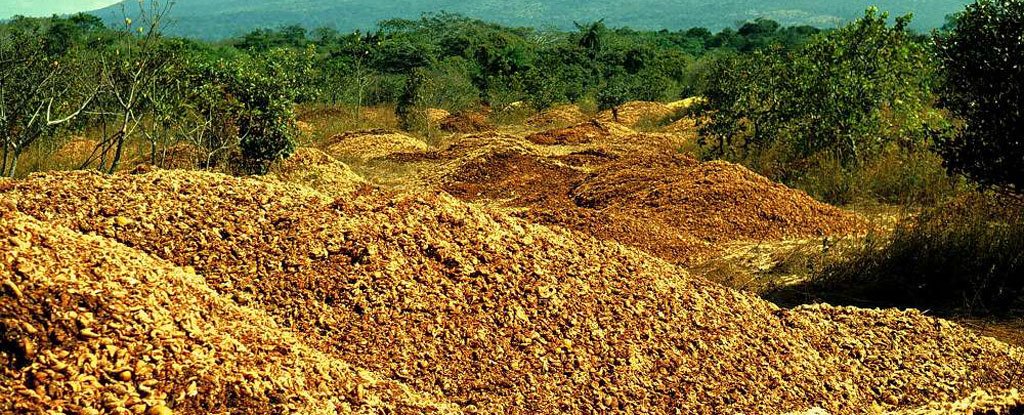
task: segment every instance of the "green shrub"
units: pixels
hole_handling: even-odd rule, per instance
[[[432,108],[439,108],[454,113],[462,111],[478,106],[480,102],[480,91],[473,83],[470,72],[471,68],[470,62],[460,57],[453,57],[441,61],[426,69],[422,75],[424,79],[418,90],[416,106],[421,109]]]
[[[944,103],[956,116],[966,120],[965,127],[960,134],[939,140],[941,152],[951,171],[965,173],[984,185],[1007,186],[1024,193],[1024,132],[1021,127],[1024,123],[1024,2],[1017,0],[981,0],[968,6],[966,10],[956,17],[952,31],[936,37],[936,43],[946,82],[942,93]]]
[[[848,201],[860,194],[872,194],[877,190],[887,199],[911,197],[891,192],[918,191],[904,186],[915,182],[879,184],[875,189],[862,189],[865,184],[874,187],[876,180],[860,181],[875,168],[885,174],[903,174],[896,170],[887,170],[884,162],[893,162],[890,149],[900,147],[906,153],[905,161],[921,161],[913,157],[925,151],[935,129],[950,125],[944,114],[932,108],[934,72],[927,49],[905,29],[910,17],[899,17],[893,26],[888,25],[886,14],[869,9],[863,18],[845,27],[816,37],[796,51],[787,51],[779,48],[759,50],[749,55],[721,55],[705,63],[709,69],[703,81],[705,99],[700,142],[705,157],[718,157],[740,162],[769,177],[793,185],[804,185],[808,191],[830,201]],[[919,182],[933,180],[931,173],[923,174]]]
[[[280,63],[268,62],[245,53],[213,60],[200,56],[185,60],[178,73],[183,80],[182,89],[187,91],[180,104],[181,116],[194,124],[194,128],[186,128],[194,137],[205,137],[198,143],[211,153],[211,164],[230,161],[237,172],[248,174],[264,174],[273,162],[290,156],[294,149],[297,130],[295,125],[294,100],[303,90],[291,88],[290,82],[277,68]]]

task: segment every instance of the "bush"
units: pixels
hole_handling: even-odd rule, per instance
[[[841,29],[816,37],[798,50],[790,52],[777,48],[757,51],[750,55],[722,55],[708,62],[709,74],[705,79],[701,145],[705,155],[740,161],[771,178],[795,184],[812,169],[837,176],[817,178],[824,187],[837,187],[823,192],[838,196],[847,192],[839,176],[857,177],[857,172],[895,145],[913,152],[925,146],[935,126],[950,125],[943,114],[932,109],[934,76],[928,52],[906,29],[910,17],[897,18],[894,26],[887,25],[887,15],[869,9],[863,18]]]
[[[416,105],[419,109],[434,108],[443,109],[453,113],[463,111],[478,106],[480,102],[480,90],[473,84],[470,73],[470,63],[461,57],[452,57],[439,62],[430,67],[423,74],[423,82],[419,87]]]
[[[910,307],[979,315],[1011,313],[1024,299],[1024,217],[1021,213],[1020,202],[988,196],[977,195],[959,199],[942,207],[905,219],[896,226],[891,236],[877,233],[869,236],[861,246],[840,259],[829,261],[801,285],[774,288],[765,295],[769,298],[786,305],[816,301],[872,307]]]
[[[944,104],[955,115],[967,121],[965,127],[959,135],[939,141],[939,147],[948,167],[951,171],[964,173],[985,185],[1012,187],[1016,192],[1024,192],[1024,132],[1021,128],[1024,123],[1024,2],[1017,0],[981,0],[968,6],[965,11],[956,17],[954,27],[949,33],[938,35],[935,40],[946,81],[942,94]]]
[[[211,61],[202,56],[185,59],[186,64],[179,69],[184,82],[182,89],[189,91],[180,104],[183,118],[187,118],[196,126],[185,131],[191,131],[197,143],[210,153],[211,163],[231,161],[238,172],[249,174],[264,174],[274,161],[288,157],[294,149],[294,139],[297,135],[293,110],[295,97],[302,92],[290,87],[291,83],[282,76],[275,63],[269,63],[244,53]]]

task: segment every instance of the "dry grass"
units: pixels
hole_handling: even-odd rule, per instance
[[[356,130],[377,129],[399,129],[399,122],[392,106],[364,107],[360,109],[353,107],[339,105],[307,104],[299,107],[296,111],[298,121],[309,124],[311,131],[307,142],[300,142],[299,145],[314,145],[338,134]]]

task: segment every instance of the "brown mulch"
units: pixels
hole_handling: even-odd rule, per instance
[[[336,199],[282,183],[207,173],[157,170],[146,174],[106,176],[94,173],[54,173],[0,183],[2,249],[0,309],[6,326],[0,333],[5,408],[51,409],[62,403],[94,407],[132,402],[137,391],[157,398],[142,408],[166,405],[179,414],[234,413],[333,413],[364,402],[357,412],[451,412],[450,404],[475,413],[779,413],[819,407],[834,413],[860,413],[866,408],[901,409],[960,399],[976,391],[1020,387],[1024,374],[1020,351],[948,322],[915,312],[815,306],[784,310],[758,298],[688,275],[684,270],[633,249],[568,232],[532,225],[489,208],[469,205],[443,195],[393,196],[376,190]],[[144,361],[149,382],[121,381],[120,361],[106,356],[121,356],[130,368]],[[33,358],[24,354],[24,337],[32,340]],[[22,229],[50,240],[24,236]],[[78,381],[78,393],[64,379]]]
[[[682,154],[641,152],[627,154],[590,149],[559,156],[543,156],[508,142],[487,151],[487,143],[456,144],[475,149],[477,156],[457,162],[458,167],[442,179],[440,187],[461,200],[484,201],[515,209],[514,214],[535,223],[565,227],[606,240],[613,240],[642,250],[673,263],[690,264],[712,256],[722,243],[745,240],[768,240],[845,235],[866,231],[866,221],[859,216],[816,201],[801,192],[770,181],[738,165],[722,162],[701,162]]]
[[[335,135],[324,144],[325,152],[331,156],[344,159],[365,161],[377,158],[385,157],[393,153],[423,152],[429,149],[428,145],[420,139],[400,132],[384,129],[373,129],[369,130],[353,131]]]
[[[440,121],[439,128],[443,131],[453,133],[476,133],[494,130],[494,126],[490,123],[487,112],[481,111],[466,111],[453,114]]]
[[[574,104],[567,104],[554,107],[544,110],[537,114],[531,117],[526,121],[527,125],[536,128],[546,128],[577,124],[585,121],[587,117],[580,108],[580,107]]]
[[[602,165],[618,159],[622,156],[614,152],[599,148],[593,148],[574,152],[560,156],[553,156],[554,159],[571,166],[576,167],[589,167]]]
[[[323,193],[335,196],[341,196],[349,194],[367,185],[367,181],[346,165],[320,150],[308,147],[299,147],[292,156],[272,166],[269,177],[274,177],[286,182],[301,184]]]
[[[612,138],[612,133],[601,122],[594,120],[595,121],[586,122],[569,127],[545,131],[529,135],[525,139],[536,144],[549,145],[565,145],[586,144],[598,140]]]
[[[459,409],[434,397],[417,393],[401,383],[348,364],[303,343],[302,336],[278,326],[266,312],[243,306],[216,292],[189,267],[180,268],[108,238],[86,235],[20,214],[8,202],[0,201],[0,329],[0,410],[4,414],[52,413],[85,414],[115,413],[178,414],[238,413],[257,414],[288,413],[327,414],[357,412],[418,414],[427,413],[460,413]],[[113,226],[137,226],[120,218]]]
[[[550,198],[564,198],[573,182],[582,178],[584,174],[570,167],[539,157],[529,154],[511,151],[505,151],[489,154],[482,158],[462,165],[443,185],[443,189],[449,193],[464,200],[491,199],[515,199],[515,203],[520,206],[549,206],[560,202],[546,200]]]
[[[579,206],[613,211],[638,217],[656,219],[683,234],[716,243],[740,240],[775,240],[792,237],[809,237],[858,233],[867,230],[866,221],[859,216],[816,201],[802,192],[771,181],[741,166],[723,161],[699,162],[685,156],[656,157],[625,159],[609,164],[593,173],[572,190],[572,197]]]

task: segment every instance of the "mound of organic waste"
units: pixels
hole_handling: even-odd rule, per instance
[[[7,203],[0,200],[0,278],[3,282],[0,303],[0,410],[4,414],[36,413],[98,414],[102,413],[173,414],[245,413],[250,414],[368,412],[407,413],[459,413],[458,408],[410,390],[407,386],[345,363],[304,344],[299,336],[278,326],[266,313],[238,305],[210,289],[206,281],[188,268],[179,268],[109,239],[77,233],[18,213]]]
[[[475,133],[493,130],[494,128],[488,119],[488,115],[486,111],[466,111],[453,114],[447,117],[440,122],[439,127],[442,131],[453,133]]]
[[[907,408],[963,398],[976,391],[1020,386],[1024,368],[1019,350],[915,311],[867,310],[821,306],[783,310],[755,297],[693,277],[680,268],[618,244],[601,242],[583,235],[531,225],[488,208],[468,205],[446,196],[394,196],[372,191],[335,199],[286,184],[205,173],[158,170],[147,174],[106,176],[93,173],[55,173],[0,183],[0,197],[12,205],[3,212],[19,211],[47,224],[97,236],[72,235],[47,245],[56,250],[29,264],[46,276],[66,272],[68,283],[37,290],[39,277],[25,277],[17,255],[4,253],[2,309],[12,310],[42,333],[67,333],[71,345],[102,345],[110,335],[142,344],[99,353],[162,365],[155,383],[118,384],[115,369],[75,380],[98,383],[97,394],[81,394],[77,406],[127,401],[140,386],[166,394],[165,404],[180,413],[232,412],[233,405],[252,405],[234,413],[312,412],[354,395],[320,393],[324,390],[352,391],[348,378],[301,362],[343,362],[409,386],[385,389],[400,395],[354,393],[356,400],[408,408],[404,402],[451,403],[470,413],[779,413],[819,407],[838,413]],[[89,358],[71,363],[42,352],[23,369],[44,360],[54,374],[27,382],[18,366],[5,366],[4,384],[42,391],[53,398],[42,403],[30,392],[10,393],[10,405],[45,405],[75,390],[58,382],[67,367],[94,367]],[[199,277],[155,279],[137,269],[160,269],[155,261],[130,262],[118,252],[140,251],[193,270],[217,293],[204,289]],[[265,311],[283,328],[226,313],[242,306]],[[100,244],[92,253],[77,256],[60,251],[73,236]],[[0,352],[9,360],[22,332],[4,329]],[[39,337],[40,351],[62,346],[60,334]],[[93,314],[81,324],[66,316],[80,309]],[[124,292],[92,289],[97,284],[121,284]],[[197,403],[184,400],[195,377]],[[180,335],[184,346],[157,346]],[[22,246],[18,235],[8,231],[10,246]],[[236,354],[210,359],[211,349]],[[291,374],[287,381],[272,382],[281,371]],[[238,328],[237,341],[223,340]]]
[[[531,117],[527,121],[527,125],[536,128],[547,128],[578,124],[585,121],[587,117],[580,108],[579,106],[572,104],[568,104],[549,108]]]
[[[713,242],[749,239],[756,240],[769,240],[803,236],[818,236],[853,233],[864,229],[865,222],[856,215],[816,201],[804,193],[774,182],[739,165],[721,161],[699,162],[681,155],[670,158],[625,159],[610,163],[597,170],[572,190],[572,197],[578,205],[589,208],[614,211],[647,218],[655,218],[684,234]]]
[[[598,140],[612,138],[612,133],[602,122],[596,121],[586,122],[569,127],[551,130],[532,134],[526,137],[527,140],[536,144],[549,145],[565,145],[586,144]]]
[[[367,181],[353,171],[346,165],[320,150],[307,147],[299,147],[292,156],[271,168],[271,175],[287,182],[302,184],[323,193],[335,196],[342,196],[353,192],[367,185]]]
[[[512,214],[535,223],[558,226],[588,234],[603,240],[610,240],[640,248],[653,255],[675,262],[681,262],[707,254],[712,251],[709,244],[680,233],[656,220],[633,216],[633,212],[611,212],[577,206],[570,196],[574,187],[588,176],[581,168],[572,166],[569,162],[576,162],[588,167],[604,164],[619,157],[603,152],[580,152],[558,157],[543,157],[521,146],[485,144],[475,148],[463,142],[462,153],[474,155],[454,160],[457,168],[443,178],[440,187],[450,194],[464,200],[516,208]]]
[[[489,199],[514,199],[517,206],[551,206],[560,200],[546,200],[550,198],[563,199],[570,189],[571,184],[583,177],[583,173],[563,164],[527,153],[514,151],[501,151],[491,153],[463,164],[452,175],[447,178],[443,188],[449,193],[464,200]]]
[[[657,122],[673,115],[675,111],[667,105],[659,102],[637,101],[631,101],[617,107],[618,119],[614,118],[614,112],[610,110],[601,111],[598,115],[598,119],[602,121],[609,122],[613,121],[628,126],[635,126],[643,122]]]
[[[592,148],[584,150],[572,152],[568,154],[553,157],[554,159],[571,166],[576,167],[590,167],[597,166],[619,159],[621,156],[605,149],[597,148]]]
[[[423,151],[430,147],[420,139],[394,131],[382,129],[375,129],[342,133],[330,138],[326,147],[326,152],[332,156],[344,159],[354,159],[365,161],[386,156],[393,153]]]
[[[452,115],[448,110],[433,108],[429,108],[423,111],[429,125],[434,126],[439,126],[442,121]]]
[[[674,263],[692,263],[715,252],[715,245],[738,240],[777,240],[786,238],[843,235],[864,231],[865,223],[859,216],[816,201],[801,192],[770,181],[740,166],[723,162],[702,163],[690,157],[675,153],[638,152],[627,154],[594,148],[561,155],[546,156],[513,139],[482,139],[457,142],[442,153],[448,154],[440,183],[442,189],[464,201],[483,201],[514,209],[513,214],[536,223],[560,226],[635,247]]]

